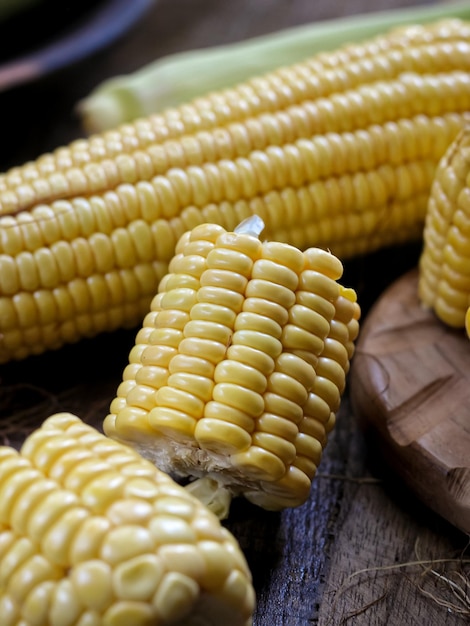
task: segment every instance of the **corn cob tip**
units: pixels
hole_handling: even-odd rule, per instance
[[[50,417],[25,440],[20,452],[6,446],[0,447],[0,492],[2,496],[0,510],[0,559],[2,566],[2,586],[0,594],[1,625],[44,626],[69,626],[74,623],[95,626],[148,626],[193,624],[251,626],[255,600],[250,571],[236,540],[202,503],[130,448],[110,439],[69,413],[61,413]]]
[[[86,98],[78,102],[75,107],[76,115],[80,118],[81,124],[85,132],[89,135],[99,134],[104,129],[111,129],[116,128],[123,123],[124,115],[125,110],[127,115],[132,114],[132,94],[126,89],[119,98],[115,93],[97,93],[91,98]]]

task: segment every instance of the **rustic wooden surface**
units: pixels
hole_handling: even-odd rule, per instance
[[[359,625],[460,626],[469,621],[468,590],[466,603],[450,592],[449,581],[462,585],[468,580],[467,536],[420,503],[389,471],[359,427],[346,392],[338,418],[338,425],[331,437],[308,502],[301,507],[278,514],[266,513],[241,501],[234,504],[227,526],[236,534],[252,568],[258,599],[255,626]],[[373,10],[410,6],[419,2],[400,0],[354,0],[342,3],[324,0],[240,0],[231,3],[224,0],[159,0],[149,14],[120,40],[88,60],[37,83],[0,96],[2,145],[0,156],[2,169],[35,157],[82,135],[73,105],[104,79],[136,68],[162,54],[234,41],[302,23]],[[135,332],[119,332],[0,368],[0,420],[4,441],[19,447],[25,435],[55,410],[69,410],[99,427],[121,377]],[[417,263],[417,245],[385,251],[346,263],[344,280],[357,289],[364,313],[389,284]],[[417,561],[434,564],[432,569],[422,564],[408,565]]]

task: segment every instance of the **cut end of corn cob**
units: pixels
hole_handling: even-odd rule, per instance
[[[0,447],[0,550],[1,572],[0,611],[2,626],[117,626],[218,625],[249,626],[254,606],[254,596],[249,569],[235,539],[199,501],[131,449],[107,438],[70,413],[52,415],[26,440],[20,452],[8,447]]]
[[[258,239],[263,223],[256,217],[241,224],[239,232],[230,232],[213,223],[200,225],[183,235],[137,337],[120,385],[103,427],[107,435],[136,447],[146,457],[176,478],[206,477],[202,487],[192,484],[191,489],[204,492],[206,501],[215,500],[218,513],[227,514],[227,494],[242,495],[267,510],[299,505],[306,500],[343,392],[359,328],[360,311],[355,292],[337,283],[344,269],[337,256],[316,247],[303,252],[288,244]],[[210,490],[221,486],[223,491],[216,496]]]
[[[470,330],[470,219],[470,125],[464,128],[448,149],[438,166],[430,195],[425,225],[423,250],[420,259],[418,289],[420,299],[423,304],[433,310],[437,317],[451,327],[465,329],[468,335]]]

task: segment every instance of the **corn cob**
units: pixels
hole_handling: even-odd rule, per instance
[[[431,192],[423,237],[424,243],[419,265],[418,293],[422,303],[432,309],[441,320],[451,327],[465,328],[470,337],[470,234],[468,224],[468,216],[470,209],[470,126],[463,129],[449,148],[439,164]]]
[[[342,274],[342,264],[333,254],[313,247],[303,252],[288,244],[260,241],[257,235],[264,226],[257,216],[249,218],[234,234],[213,223],[200,225],[183,235],[137,337],[116,396],[104,423],[105,434],[131,445],[175,478],[202,477],[188,487],[223,517],[227,514],[231,495],[244,495],[249,501],[268,509],[279,509],[304,503],[338,409],[357,335],[360,310],[353,290],[342,287],[337,281]]]
[[[0,581],[0,612],[2,626],[153,626],[175,624],[250,625],[254,602],[254,594],[246,561],[234,538],[198,500],[129,448],[110,440],[71,414],[64,413],[51,416],[25,441],[20,452],[5,446],[0,448]]]
[[[373,12],[332,19],[294,27],[231,44],[173,54],[150,62],[133,73],[113,77],[96,86],[91,93],[77,104],[77,112],[87,133],[95,133],[110,129],[126,122],[182,104],[210,92],[230,87],[251,77],[272,71],[280,67],[298,63],[316,54],[332,51],[347,44],[360,43],[367,39],[382,35],[393,27],[427,23],[446,18],[470,19],[470,7],[466,2],[450,2]]]
[[[337,256],[345,258],[421,237],[428,195],[437,163],[465,123],[470,121],[470,25],[454,20],[407,29],[276,72],[227,91],[73,144],[8,172],[0,178],[0,363],[20,358],[103,332],[140,324],[173,255],[178,238],[198,224],[214,222],[231,231],[242,220],[256,213],[265,221],[267,239],[291,244],[301,249],[312,246],[330,249]]]
[[[433,116],[446,112],[467,112],[468,73],[470,66],[470,23],[459,20],[446,20],[428,25],[401,28],[358,45],[347,46],[331,53],[321,53],[308,60],[252,79],[233,88],[207,95],[192,102],[85,139],[81,139],[0,176],[0,215],[19,212],[35,204],[78,195],[103,192],[124,182],[130,183],[167,173],[168,169],[200,165],[223,159],[233,160],[271,145],[280,145],[316,134],[358,129],[423,113]]]

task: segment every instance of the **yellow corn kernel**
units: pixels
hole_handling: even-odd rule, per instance
[[[47,626],[131,624],[137,626],[175,622],[188,616],[212,624],[250,625],[254,605],[254,594],[246,561],[234,538],[199,501],[131,449],[109,439],[71,414],[52,415],[25,440],[20,452],[5,446],[0,448],[0,490],[3,495],[0,516],[0,604],[2,623]]]
[[[264,223],[257,217],[251,217],[231,233],[213,225],[212,249],[194,265],[207,264],[199,277],[200,288],[195,293],[186,324],[179,332],[183,338],[170,353],[163,338],[151,329],[159,326],[159,316],[169,317],[179,301],[172,293],[178,289],[177,273],[190,245],[192,252],[199,237],[207,238],[207,225],[197,226],[178,243],[178,253],[169,266],[173,271],[161,281],[159,291],[137,337],[124,378],[104,423],[105,434],[133,446],[167,472],[179,477],[201,478],[201,482],[191,482],[189,488],[222,515],[227,515],[228,493],[243,494],[253,502],[270,509],[277,509],[302,503],[308,496],[310,486],[343,392],[359,326],[360,311],[355,292],[339,284],[343,269],[338,257],[321,249],[310,248],[303,252],[287,243],[263,241],[258,238]],[[214,271],[224,271],[224,287],[208,300],[204,287]],[[153,361],[168,372],[154,377],[140,374],[148,367],[145,357],[151,352]]]
[[[303,250],[314,246],[327,249],[342,259],[387,246],[421,238],[428,196],[437,164],[462,127],[470,122],[470,70],[467,51],[470,44],[470,30],[467,22],[452,20],[396,30],[360,45],[327,53],[167,111],[73,143],[0,175],[0,362],[18,359],[107,331],[140,324],[183,234],[201,224],[212,222],[231,232],[240,221],[254,214],[264,219],[267,239]],[[203,302],[221,301],[237,315],[243,303],[242,293],[251,263],[256,269],[251,296],[264,299],[264,289],[275,290],[271,302],[286,310],[299,257],[293,254],[282,271],[287,282],[273,286],[269,274],[275,251],[258,260],[254,250],[247,250],[235,272],[230,273],[231,254],[225,249],[211,259],[211,235],[207,236],[169,271],[181,275],[180,289],[199,289],[198,276],[208,262],[212,273],[204,272]],[[308,338],[306,329],[285,329],[292,346],[301,345]],[[184,343],[194,356],[204,351],[204,344],[195,337]],[[213,340],[211,359],[219,360],[218,342]]]
[[[213,155],[217,159],[234,157],[229,141],[239,148],[250,149],[250,135],[258,144],[268,134],[269,143],[277,145],[289,140],[293,132],[288,125],[273,124],[270,116],[280,109],[278,115],[284,121],[283,109],[321,98],[327,100],[330,96],[361,85],[400,76],[404,72],[423,74],[468,68],[468,24],[459,20],[448,20],[424,25],[411,25],[406,28],[401,27],[359,45],[346,46],[332,52],[321,53],[306,61],[245,82],[234,88],[200,98],[159,115],[153,115],[86,140],[81,139],[20,168],[14,168],[1,179],[1,189],[10,190],[12,205],[19,195],[27,202],[36,197],[38,202],[47,202],[54,190],[69,191],[69,195],[79,195],[90,190],[106,189],[123,180],[130,181],[139,175],[151,176],[183,163],[199,164],[203,154]],[[216,142],[211,138],[210,131],[218,127],[225,129]],[[242,123],[250,119],[250,131],[248,138]],[[174,148],[178,139],[182,144],[180,151]],[[260,117],[263,123],[258,130],[256,119]],[[300,110],[296,117],[303,122]],[[169,148],[162,149],[166,142]]]
[[[466,126],[449,148],[439,164],[431,191],[423,236],[424,244],[419,263],[419,274],[418,291],[421,302],[435,312],[437,317],[450,326],[457,328],[468,328],[468,309],[470,305],[470,233],[468,216],[470,212],[470,129]]]

